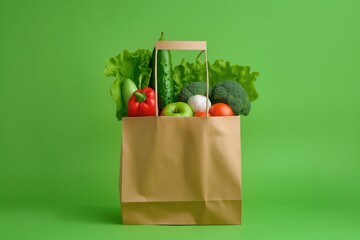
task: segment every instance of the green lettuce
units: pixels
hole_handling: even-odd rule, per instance
[[[126,50],[114,57],[108,59],[104,72],[105,76],[111,76],[115,77],[115,81],[114,81],[110,91],[112,98],[116,103],[116,116],[118,120],[121,120],[124,115],[125,117],[125,111],[124,104],[128,103],[123,103],[122,96],[121,86],[124,80],[128,78],[134,82],[138,89],[140,89],[148,86],[150,79],[152,70],[149,66],[149,62],[152,54],[150,50],[143,49],[139,49],[132,53]]]
[[[259,74],[258,72],[250,72],[250,66],[231,65],[229,61],[221,60],[216,60],[213,64],[209,64],[209,82],[210,86],[214,86],[216,83],[225,81],[226,80],[232,80],[240,83],[249,95],[250,101],[254,101],[258,98],[258,94],[255,88],[254,82]],[[206,81],[206,73],[205,62],[198,60],[194,63],[188,63],[184,58],[179,66],[175,66],[173,75],[175,86],[175,95],[177,96],[183,87],[194,81]]]

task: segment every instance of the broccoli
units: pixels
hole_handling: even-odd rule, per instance
[[[188,100],[191,96],[196,95],[201,95],[206,96],[206,82],[202,82],[198,81],[200,82],[193,82],[186,86],[180,91],[178,98],[179,101],[187,103]],[[210,96],[212,91],[211,87],[209,87],[209,96]]]
[[[222,82],[217,83],[213,88],[211,97],[210,98],[212,104],[219,103],[219,102],[226,103],[232,108],[235,116],[240,114],[246,116],[249,112],[251,110],[251,106],[249,97],[247,93],[242,86],[242,85],[234,81],[227,80]]]

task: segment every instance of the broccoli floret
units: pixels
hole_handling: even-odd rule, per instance
[[[242,85],[234,81],[227,80],[222,82],[217,83],[213,88],[212,93],[210,99],[213,104],[222,102],[228,104],[232,109],[235,115],[242,115],[247,116],[250,110],[251,110],[251,106],[249,97],[247,93],[242,86]]]
[[[194,95],[201,95],[206,96],[206,82],[193,82],[183,88],[180,92],[178,98],[179,101],[183,102],[187,102],[190,97]],[[211,87],[209,87],[209,96],[211,95],[212,91]]]

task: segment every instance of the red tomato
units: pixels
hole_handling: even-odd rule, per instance
[[[194,114],[194,117],[206,117],[206,112],[198,112]],[[210,114],[210,112],[208,116],[212,116]]]
[[[230,107],[230,106],[224,103],[216,103],[210,108],[209,112],[211,115],[212,116],[234,116],[233,111]]]

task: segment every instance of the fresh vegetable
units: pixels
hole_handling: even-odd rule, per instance
[[[128,78],[122,84],[122,99],[125,107],[124,109],[127,116],[128,108],[128,102],[131,97],[133,94],[137,89],[136,85],[135,84],[132,80]]]
[[[206,117],[206,112],[198,112],[194,114],[194,117]],[[209,113],[208,116],[211,116]]]
[[[230,106],[224,103],[216,103],[210,108],[209,112],[211,116],[232,116],[234,115],[233,111]]]
[[[174,102],[174,93],[173,70],[171,52],[168,50],[158,50],[157,59],[157,84],[158,104],[160,112],[164,107],[170,103]],[[153,89],[157,89],[155,87],[155,50],[154,48],[150,65],[152,66],[153,72],[151,76],[150,85]],[[159,41],[164,41],[164,35],[162,31]]]
[[[219,82],[214,86],[212,94],[210,98],[213,103],[227,103],[232,109],[235,115],[248,115],[249,111],[251,110],[251,106],[249,97],[247,93],[244,89],[241,84],[233,81],[227,80],[228,81]]]
[[[176,103],[171,103],[166,106],[165,107],[162,111],[160,115],[163,116],[176,116],[191,117],[193,116],[193,112],[190,106],[187,104],[183,102],[174,102]]]
[[[195,113],[200,112],[206,112],[206,100],[208,103],[208,109],[210,109],[211,105],[211,103],[209,99],[206,98],[208,97],[201,95],[195,95],[190,97],[187,103],[191,106],[192,109]]]
[[[178,96],[179,101],[186,102],[188,102],[189,98],[195,95],[201,95],[206,96],[206,82],[201,82],[197,81],[199,82],[192,82],[184,87],[183,87]],[[213,88],[209,87],[209,96],[211,95],[212,89]]]
[[[156,114],[155,94],[154,90],[148,87],[141,89],[134,92],[128,103],[128,115],[129,117],[142,116],[155,116]]]
[[[213,64],[209,64],[209,76],[210,86],[214,86],[216,84],[225,80],[231,80],[241,84],[248,94],[250,101],[254,101],[258,98],[258,94],[255,88],[254,82],[259,74],[258,72],[250,72],[250,66],[231,65],[229,61],[221,60],[216,60]],[[205,62],[198,60],[194,63],[190,63],[183,60],[181,64],[174,67],[174,75],[173,75],[175,86],[175,95],[177,96],[184,87],[193,82],[199,81],[206,82],[206,73]]]
[[[116,78],[110,90],[111,95],[113,99],[116,103],[116,115],[119,121],[124,116],[126,116],[126,112],[125,110],[128,103],[123,101],[122,92],[123,82],[127,79],[131,79],[134,83],[138,89],[148,87],[152,69],[148,66],[151,58],[151,51],[143,49],[140,49],[132,53],[126,50],[114,57],[108,59],[104,72],[105,76],[112,76]]]

